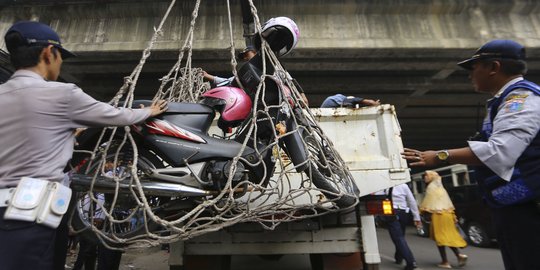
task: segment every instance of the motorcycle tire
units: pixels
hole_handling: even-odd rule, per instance
[[[134,194],[120,188],[114,209],[110,209],[111,203],[114,199],[114,194],[115,190],[106,193],[94,192],[95,197],[103,193],[104,200],[101,202],[114,218],[116,220],[121,222],[110,224],[106,217],[100,229],[107,237],[115,236],[121,239],[131,239],[149,232],[156,233],[160,226],[151,220],[140,222],[140,217],[138,213],[132,214],[132,209],[135,209],[138,204],[134,198]],[[91,183],[92,182],[83,180],[75,183],[74,190],[85,190],[77,193],[75,205],[70,218],[72,227],[76,232],[80,232],[80,236],[93,243],[99,243],[100,239],[91,228],[91,221],[95,223],[97,211],[96,202],[92,208],[87,204],[92,202],[87,198]],[[133,152],[130,145],[125,144],[119,151],[118,149],[121,142],[112,140],[109,152],[114,154],[107,155],[106,162],[110,161],[115,159],[116,153],[118,158],[116,170],[121,170],[125,172],[131,171],[125,164],[129,164],[133,156]],[[163,163],[152,153],[145,149],[139,149],[138,173],[144,174],[143,169],[152,166],[156,168],[163,168]],[[170,201],[170,197],[156,196],[146,196],[154,214],[159,215],[159,206]],[[79,169],[82,172],[87,172],[88,175],[93,175],[100,166],[99,158],[87,163],[90,164]],[[110,187],[110,183],[104,184],[97,180],[93,187],[108,186]],[[107,241],[108,244],[114,247],[120,247],[125,246],[113,242]],[[131,221],[133,217],[138,217],[134,226]],[[130,176],[122,181],[130,181]],[[128,219],[131,214],[132,218]],[[94,219],[89,217],[94,216]]]
[[[303,134],[302,136],[307,147],[307,151],[311,153],[310,166],[304,171],[311,179],[314,185],[321,190],[324,195],[335,202],[338,207],[343,208],[352,206],[358,201],[354,194],[357,194],[354,184],[354,180],[350,174],[344,166],[339,164],[341,160],[334,150],[329,147],[329,143],[320,135],[316,133],[320,130],[315,126],[312,130],[313,134],[308,134],[308,132],[300,130]]]

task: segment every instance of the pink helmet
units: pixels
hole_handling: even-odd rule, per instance
[[[218,122],[218,126],[223,130],[240,125],[248,116],[252,108],[252,102],[250,98],[242,89],[229,86],[224,86],[209,90],[202,95],[204,98],[202,103],[212,107],[221,113]]]

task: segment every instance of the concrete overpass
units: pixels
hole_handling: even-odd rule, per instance
[[[471,55],[477,47],[489,40],[499,38],[513,39],[527,46],[529,58],[529,79],[540,83],[540,3],[535,1],[501,0],[446,0],[333,0],[254,0],[262,21],[274,16],[288,16],[296,21],[301,31],[301,38],[298,48],[282,60],[290,73],[301,83],[307,94],[312,106],[318,106],[326,96],[337,93],[373,98],[396,105],[406,146],[424,149],[464,146],[468,136],[472,135],[480,124],[483,115],[485,95],[474,93],[465,72],[456,68],[457,61]],[[133,70],[169,3],[161,0],[64,0],[0,0],[0,32],[4,33],[13,22],[24,19],[40,20],[56,28],[67,47],[81,56],[65,62],[63,74],[67,81],[74,82],[99,99],[108,100],[122,84],[122,78]],[[229,35],[226,1],[202,1],[196,26],[193,64],[215,74],[226,76],[230,74]],[[158,85],[157,79],[161,77],[170,69],[185,38],[195,1],[179,0],[166,24],[164,34],[145,69],[136,93],[142,98],[152,96]],[[232,21],[236,48],[241,49],[243,45],[239,0],[232,0]]]

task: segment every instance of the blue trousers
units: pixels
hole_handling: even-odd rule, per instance
[[[104,245],[100,244],[98,247],[98,263],[97,270],[118,270],[120,265],[122,255],[122,251],[112,250],[105,247]]]
[[[81,236],[79,243],[79,250],[76,261],[73,266],[73,270],[80,270],[84,268],[85,270],[89,269],[94,270],[95,268],[97,257],[97,244]]]
[[[409,220],[409,216],[404,210],[394,209],[396,214],[396,218],[388,220],[387,224],[387,228],[389,232],[391,239],[395,246],[395,258],[398,262],[404,259],[407,265],[411,266],[415,263],[415,259],[407,243],[405,238],[405,234],[406,226]]]
[[[3,216],[6,208],[4,206],[0,211],[0,269],[5,270],[49,270],[53,269],[53,265],[55,249],[56,230],[32,222],[4,220]]]
[[[525,270],[540,269],[540,211],[534,203],[528,203],[504,207],[497,209],[492,209],[493,218],[497,233],[498,241],[503,259],[504,265],[506,270]]]

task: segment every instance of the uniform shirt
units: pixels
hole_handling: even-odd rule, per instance
[[[330,96],[325,99],[321,105],[321,108],[337,108],[342,106],[343,104],[343,102],[346,98],[347,97],[341,94],[335,94],[337,95]]]
[[[0,86],[0,188],[13,187],[17,185],[20,178],[25,176],[60,182],[64,176],[63,170],[69,160],[72,156],[74,144],[74,129],[92,126],[118,126],[135,124],[144,120],[150,116],[151,112],[150,108],[140,109],[133,109],[116,108],[105,103],[99,102],[86,94],[74,84],[46,81],[39,74],[26,70],[19,70],[14,73],[10,80]]]
[[[235,79],[235,77],[234,76],[227,78],[220,77],[218,76],[214,76],[214,78],[212,82],[213,86],[216,87],[228,86],[232,84],[232,83]]]
[[[337,108],[347,106],[352,106],[356,104],[361,104],[362,98],[350,96],[348,97],[344,95],[340,94],[335,94],[337,95],[330,96],[325,99],[321,105],[321,108]]]
[[[410,189],[407,184],[404,183],[393,187],[392,192],[392,202],[394,209],[399,209],[404,210],[407,212],[411,211],[413,215],[413,220],[420,221],[420,217],[418,207],[415,199]]]
[[[496,116],[493,122],[493,133],[487,142],[477,141],[468,141],[469,146],[482,163],[504,180],[509,181],[512,175],[516,161],[535,137],[540,129],[540,97],[529,90],[523,89],[516,89],[510,93],[500,105]],[[509,82],[503,86],[495,97],[499,96],[511,85],[524,79],[520,77]],[[490,120],[486,118],[484,122]]]
[[[84,195],[84,196],[81,203],[83,212],[86,218],[90,218],[89,214],[92,210],[94,214],[94,219],[103,219],[107,218],[103,210],[103,206],[105,203],[105,195],[102,193],[95,193],[94,196],[96,200],[96,203],[92,200],[88,194]],[[95,205],[91,208],[92,203],[93,204]]]

